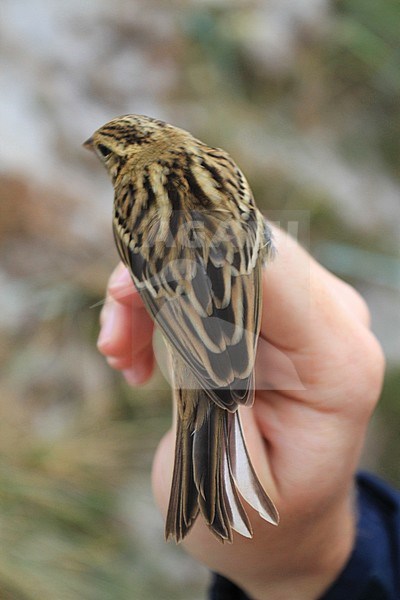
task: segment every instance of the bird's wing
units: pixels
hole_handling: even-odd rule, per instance
[[[260,285],[262,262],[260,255],[259,230],[260,224],[255,211],[242,223],[196,212],[192,218],[197,226],[189,231],[186,227],[187,243],[177,247],[172,244],[158,247],[137,248],[114,222],[114,231],[118,249],[122,259],[128,267],[145,305],[162,331],[168,342],[180,355],[191,369],[200,385],[214,402],[223,408],[234,412],[239,404],[251,404],[253,400],[253,371],[257,339],[259,331],[261,294]],[[198,227],[200,221],[205,227]]]

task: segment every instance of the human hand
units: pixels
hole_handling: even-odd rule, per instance
[[[368,310],[357,292],[321,267],[292,239],[279,230],[274,229],[277,257],[264,271],[263,314],[256,369],[258,391],[253,409],[241,409],[249,451],[261,481],[276,503],[282,523],[276,528],[263,521],[250,507],[246,507],[254,529],[254,537],[250,540],[235,534],[233,545],[219,544],[199,518],[183,545],[197,559],[234,582],[256,600],[309,600],[318,598],[336,577],[349,556],[354,540],[353,478],[369,418],[380,393],[384,363],[380,346],[370,331]],[[122,370],[130,383],[141,384],[150,377],[154,360],[152,345],[153,324],[132,284],[125,268],[120,265],[110,279],[106,304],[101,314],[102,329],[98,346],[112,367]],[[162,512],[166,514],[172,471],[174,444],[172,432],[168,432],[159,445],[153,468],[154,493]]]

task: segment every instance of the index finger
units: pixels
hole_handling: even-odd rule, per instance
[[[140,383],[145,381],[151,374],[154,359],[152,347],[153,322],[147,312],[137,291],[134,287],[127,269],[120,263],[111,276],[108,286],[107,298],[100,317],[102,328],[98,343],[99,350],[106,356],[109,363],[112,367],[122,371],[130,383]]]

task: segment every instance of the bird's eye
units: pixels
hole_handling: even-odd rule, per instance
[[[98,144],[98,149],[102,155],[103,157],[107,157],[112,151],[110,148],[102,144]]]

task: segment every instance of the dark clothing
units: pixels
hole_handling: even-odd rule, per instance
[[[366,473],[362,473],[357,476],[358,506],[358,515],[357,534],[354,548],[349,560],[338,578],[319,600],[400,600],[400,492],[392,488],[377,477]],[[209,600],[250,600],[239,588],[221,576],[214,574],[209,596]]]

